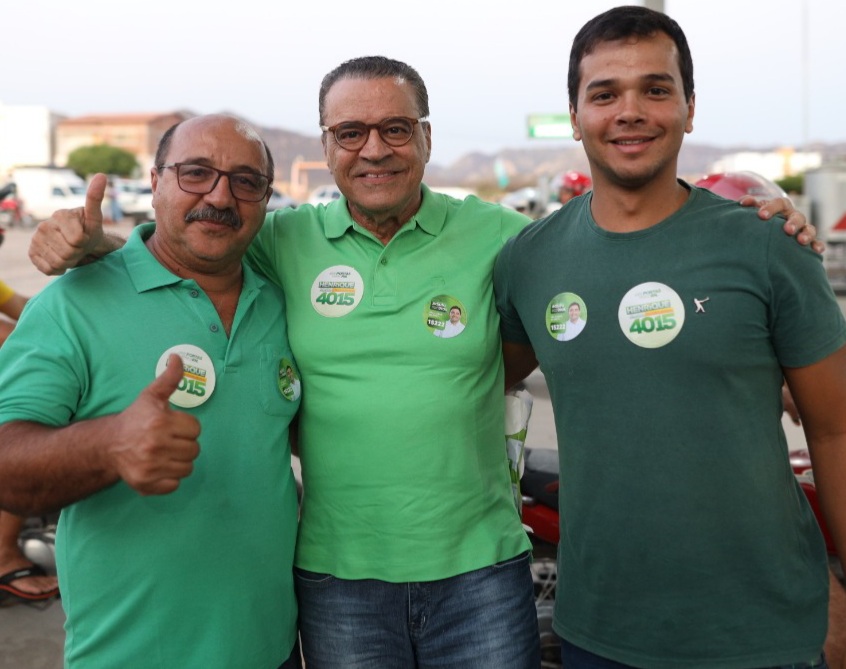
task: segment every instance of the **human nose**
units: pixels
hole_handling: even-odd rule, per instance
[[[640,120],[644,119],[644,109],[641,98],[636,92],[632,91],[621,96],[618,118],[621,122],[631,123]]]
[[[235,199],[231,191],[231,186],[228,175],[224,174],[218,174],[218,177],[211,191],[204,196],[207,201],[215,205],[219,208],[223,208],[220,204],[230,205]]]
[[[391,148],[385,143],[380,134],[378,127],[370,127],[368,131],[366,142],[359,151],[359,154],[368,159],[373,160],[377,160],[385,157],[390,154]]]

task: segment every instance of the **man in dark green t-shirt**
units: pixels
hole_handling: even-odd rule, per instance
[[[692,59],[682,30],[666,15],[640,7],[618,7],[593,19],[578,33],[570,56],[569,89],[574,137],[583,143],[591,166],[593,192],[575,199],[507,243],[494,270],[508,369],[529,372],[539,360],[553,399],[561,465],[561,535],[554,628],[562,638],[562,661],[568,669],[613,667],[758,669],[764,667],[819,667],[825,635],[828,576],[824,545],[813,515],[791,469],[781,422],[781,385],[785,377],[802,414],[823,509],[842,556],[846,550],[846,327],[817,255],[796,245],[734,203],[677,179],[677,158],[684,135],[692,130],[694,107]],[[577,337],[568,340],[557,336],[574,301],[589,315]]]

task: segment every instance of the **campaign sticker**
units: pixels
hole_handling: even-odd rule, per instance
[[[456,337],[464,331],[468,321],[467,313],[463,304],[454,297],[446,295],[438,295],[428,301],[424,312],[425,326],[437,337],[445,339]]]
[[[587,324],[587,310],[584,300],[575,293],[563,292],[554,297],[550,302],[546,311],[546,324],[547,330],[552,337],[558,341],[571,341],[581,334]]]
[[[666,345],[676,338],[684,325],[685,311],[681,298],[672,288],[657,282],[647,282],[634,287],[628,291],[621,301],[618,312],[619,324],[625,336],[633,343],[644,348],[658,348]]]
[[[315,280],[311,289],[311,295],[312,305],[319,314],[326,317],[340,317],[348,314],[357,307],[363,295],[364,285],[361,275],[353,268],[349,266],[333,266],[322,271]]]
[[[183,408],[191,408],[196,407],[206,402],[214,391],[216,380],[216,375],[210,356],[198,347],[188,344],[181,344],[170,348],[163,353],[156,366],[156,374],[157,378],[166,368],[169,356],[175,353],[181,357],[183,365],[183,377],[177,388],[171,395],[169,399],[170,403]]]
[[[292,402],[298,400],[301,395],[301,381],[296,369],[292,362],[286,358],[282,358],[279,363],[278,378],[278,386],[281,393],[284,398]]]

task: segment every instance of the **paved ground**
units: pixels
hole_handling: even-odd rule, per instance
[[[49,607],[40,609],[25,605],[0,608],[0,669],[62,669],[63,624],[64,617],[60,604],[56,602]],[[26,255],[31,231],[16,229],[7,230],[5,243],[0,248],[0,278],[22,294],[34,294],[52,279],[40,275],[31,265]],[[542,375],[535,373],[527,380],[527,386],[535,400],[527,444],[532,447],[555,448],[555,433],[548,393]],[[785,425],[791,449],[801,448],[805,441],[800,429],[785,421]],[[110,230],[126,235],[131,229],[131,225],[127,223],[114,226]],[[841,299],[841,305],[846,307],[846,301]]]

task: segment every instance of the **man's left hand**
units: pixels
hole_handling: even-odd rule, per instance
[[[808,222],[805,216],[795,208],[789,198],[781,197],[768,200],[759,199],[752,196],[745,196],[739,200],[740,205],[758,207],[758,214],[761,219],[768,220],[778,213],[788,218],[783,227],[785,233],[795,237],[798,242],[803,245],[810,245],[815,252],[822,254],[825,249],[825,244],[817,238],[816,228]]]

